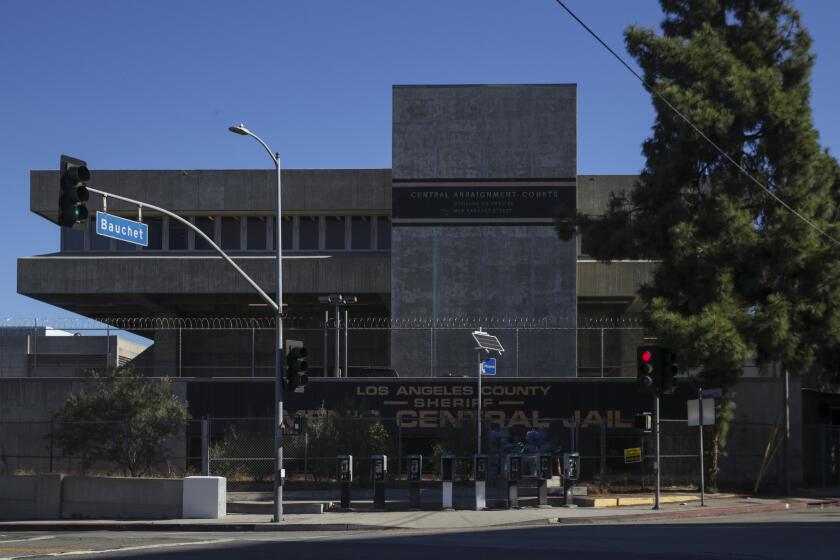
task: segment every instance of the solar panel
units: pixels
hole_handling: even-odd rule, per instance
[[[494,336],[482,331],[474,331],[472,335],[479,348],[489,351],[495,351],[501,353],[505,351],[497,337]]]

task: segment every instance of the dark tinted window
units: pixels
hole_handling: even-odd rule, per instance
[[[391,247],[391,223],[390,218],[381,216],[377,218],[377,227],[378,249],[383,250],[389,250]]]
[[[221,248],[227,250],[240,250],[240,244],[241,234],[240,225],[241,223],[239,217],[223,217],[221,220]]]
[[[293,218],[289,217],[282,217],[282,247],[283,251],[288,251],[292,250],[293,244]],[[272,244],[276,244],[276,237],[277,233],[276,226],[276,221],[273,221],[272,232]]]
[[[182,223],[170,218],[169,221],[169,250],[187,250],[187,226]]]
[[[247,250],[266,250],[266,235],[267,223],[266,218],[257,216],[252,216],[247,218]]]
[[[325,227],[325,249],[330,250],[341,250],[345,249],[345,221],[343,217],[327,217]]]
[[[215,221],[209,217],[199,216],[195,218],[195,226],[212,240],[214,240]],[[211,246],[199,235],[195,232],[195,250],[210,250]]]
[[[148,227],[148,246],[143,249],[147,250],[153,250],[157,251],[162,249],[162,218],[156,217],[154,218],[148,218],[144,220]]]
[[[82,251],[84,248],[84,229],[68,228],[61,228],[62,245],[63,251]]]
[[[318,250],[319,232],[319,221],[317,217],[301,217],[299,220],[299,250]]]
[[[105,237],[97,234],[95,220],[89,220],[90,251],[106,251],[110,250],[110,238]]]
[[[351,248],[355,250],[368,250],[372,248],[371,221],[368,217],[353,217],[351,224]]]

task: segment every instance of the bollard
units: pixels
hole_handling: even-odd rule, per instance
[[[518,483],[521,478],[522,462],[521,454],[512,454],[508,456],[508,508],[519,509],[518,498]]]
[[[442,509],[449,510],[453,509],[453,486],[455,466],[455,456],[449,453],[441,455],[441,469],[442,491]]]
[[[482,510],[486,508],[486,484],[488,469],[488,459],[487,455],[483,455],[475,454],[474,459],[475,498],[475,510]]]
[[[338,478],[340,485],[340,496],[341,508],[345,510],[349,510],[351,506],[351,487],[353,474],[352,467],[353,460],[352,455],[338,455]]]
[[[548,507],[548,480],[552,478],[553,473],[551,468],[552,460],[551,455],[545,454],[540,454],[538,457],[538,507]]]
[[[383,455],[373,455],[371,458],[371,473],[374,486],[374,509],[385,510],[385,489],[387,470],[387,456]]]
[[[407,457],[408,465],[408,472],[409,488],[410,492],[409,497],[409,507],[413,509],[420,509],[421,505],[420,495],[420,491],[422,471],[422,455],[410,455]]]

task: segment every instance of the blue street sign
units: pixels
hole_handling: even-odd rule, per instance
[[[108,214],[103,212],[97,211],[96,216],[96,234],[143,246],[148,246],[148,226],[143,223]]]
[[[722,398],[722,392],[720,388],[714,388],[712,389],[706,389],[702,390],[702,396],[705,398]]]
[[[496,358],[488,358],[481,361],[481,375],[496,375]]]

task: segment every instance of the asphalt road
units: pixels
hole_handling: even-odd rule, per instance
[[[840,557],[840,507],[823,510],[802,510],[710,519],[690,519],[673,523],[647,522],[516,528],[499,530],[419,532],[415,531],[263,533],[111,532],[47,533],[7,533],[0,535],[0,558],[133,558],[147,560],[285,559],[300,560],[348,559],[379,560],[524,560],[545,558],[548,552],[555,560],[648,559],[816,559]]]

